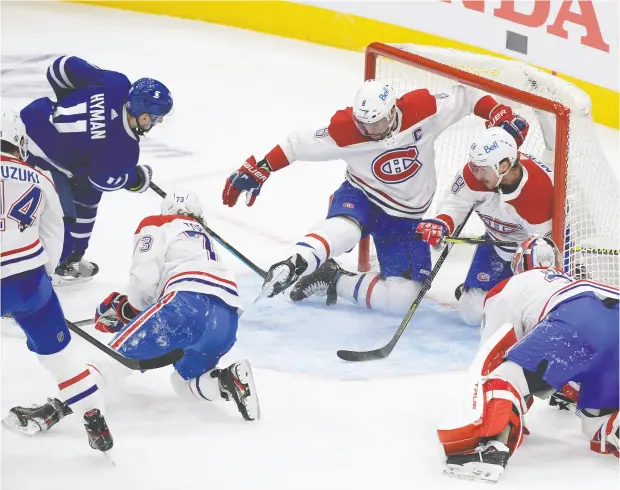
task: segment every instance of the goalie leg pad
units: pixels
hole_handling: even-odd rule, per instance
[[[521,368],[514,363],[506,362],[495,370],[488,379],[479,380],[473,387],[470,412],[460,419],[464,422],[469,415],[470,421],[462,425],[458,424],[438,429],[438,436],[447,455],[472,452],[484,439],[496,437],[509,426],[508,437],[506,443],[512,455],[522,442],[524,433],[523,416],[528,409],[524,398],[528,394],[526,381]]]
[[[619,458],[620,456],[620,419],[618,409],[605,415],[601,415],[601,411],[594,409],[583,409],[577,413],[582,422],[582,429],[585,434],[591,438],[590,443],[590,447],[592,451],[602,454],[611,454]]]

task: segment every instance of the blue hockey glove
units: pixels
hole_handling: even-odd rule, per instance
[[[129,174],[129,178],[127,182],[124,187],[128,190],[132,192],[142,193],[146,191],[149,187],[153,173],[151,167],[147,165],[137,165]]]

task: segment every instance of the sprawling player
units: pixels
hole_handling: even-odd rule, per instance
[[[202,218],[202,206],[193,192],[175,192],[168,195],[162,202],[161,215],[149,216],[142,220],[135,233],[133,259],[130,272],[129,291],[127,295],[112,292],[99,306],[96,313],[96,329],[117,334],[109,345],[128,358],[141,359],[159,356],[176,348],[184,349],[184,357],[175,364],[171,380],[178,393],[205,401],[234,400],[243,417],[247,420],[259,419],[259,406],[250,365],[247,360],[236,362],[226,368],[218,368],[217,363],[235,344],[241,303],[233,274],[222,263],[211,240],[199,222]],[[120,374],[125,369],[107,356],[94,362],[99,384],[103,385]]]
[[[619,443],[619,325],[619,290],[586,280],[576,280],[549,265],[560,266],[562,258],[550,238],[529,238],[519,247],[512,261],[514,276],[503,281],[490,291],[486,297],[482,327],[482,345],[469,371],[469,380],[464,392],[464,406],[451,422],[437,431],[446,453],[446,472],[459,477],[498,480],[509,458],[521,444],[525,433],[524,416],[532,402],[531,394],[545,399],[555,390],[559,390],[570,381],[580,384],[577,402],[577,414],[581,418],[583,431],[591,440],[590,446],[593,451],[618,457]]]
[[[91,447],[103,451],[112,449],[113,440],[103,415],[103,401],[98,391],[98,387],[85,363],[80,361],[80,354],[72,348],[71,337],[59,302],[49,277],[55,270],[61,256],[64,230],[62,208],[55,188],[49,176],[26,163],[28,155],[28,140],[24,126],[17,114],[12,111],[2,111],[1,134],[0,229],[2,233],[1,284],[1,315],[10,314],[26,335],[28,347],[56,378],[60,391],[60,396],[39,407],[33,408],[15,407],[3,422],[11,429],[29,435],[46,430],[66,415],[76,413],[82,416]]]
[[[93,229],[102,192],[124,189],[134,192],[143,192],[148,189],[152,173],[150,167],[138,164],[139,154],[139,138],[161,122],[172,109],[173,102],[169,90],[159,81],[144,77],[131,84],[126,76],[117,72],[101,69],[75,56],[64,56],[55,60],[48,69],[47,79],[55,93],[57,101],[46,98],[37,99],[23,109],[21,113],[31,144],[32,164],[52,173],[62,204],[65,218],[70,224],[65,240],[62,262],[56,270],[55,283],[60,283],[88,279],[98,272],[97,265],[83,259]]]
[[[247,192],[246,204],[252,205],[272,172],[279,170],[298,160],[307,161],[344,160],[347,164],[346,180],[335,193],[326,220],[320,223],[296,244],[290,258],[271,266],[264,287],[270,297],[286,289],[301,276],[312,273],[328,260],[352,249],[363,236],[373,235],[383,275],[373,274],[352,277],[339,271],[339,294],[356,303],[399,309],[401,303],[409,305],[411,296],[429,274],[431,262],[428,244],[412,238],[416,225],[430,205],[436,189],[434,141],[445,129],[471,113],[487,120],[490,126],[502,125],[513,120],[511,108],[498,104],[493,97],[457,84],[450,94],[431,95],[426,89],[412,91],[397,99],[393,89],[388,85],[372,80],[365,83],[356,96],[352,107],[338,111],[332,118],[328,127],[310,132],[294,132],[281,144],[276,146],[259,163],[251,156],[241,168],[228,178],[223,194],[223,204],[234,206],[241,192]],[[406,292],[396,295],[388,293],[393,281]]]
[[[551,232],[553,181],[548,168],[516,149],[527,136],[528,123],[518,116],[514,116],[513,121],[504,123],[504,127],[511,127],[511,133],[519,135],[516,141],[503,127],[490,127],[472,144],[470,152],[471,161],[458,173],[451,190],[451,195],[440,204],[441,214],[436,219],[419,221],[416,231],[432,246],[439,247],[448,233],[452,233],[457,225],[464,220],[473,206],[487,227],[487,237],[520,242],[532,234],[544,235]],[[373,294],[373,307],[392,313],[404,314],[410,306],[419,290],[412,282],[396,277],[388,278],[380,292],[374,292],[373,287],[379,280],[378,273],[354,274],[344,271],[334,260],[329,260],[321,268],[297,282],[290,295],[295,302],[316,294],[327,293],[327,304],[334,304],[338,296],[357,302],[366,277],[372,277],[367,290]],[[465,283],[466,291],[460,298],[459,311],[468,323],[479,325],[484,295],[491,287],[510,275],[510,260],[517,247],[496,249],[482,245],[477,252]]]
[[[472,143],[469,154],[470,160],[455,177],[450,192],[438,207],[438,214],[434,219],[421,221],[417,229],[432,247],[441,247],[446,236],[451,235],[473,207],[486,227],[484,238],[519,243],[533,235],[550,237],[551,233],[553,202],[553,175],[548,167],[536,159],[518,150],[518,145],[514,138],[502,128],[490,128]],[[485,294],[503,280],[512,275],[510,264],[517,247],[480,245],[477,249],[464,282],[457,290],[458,310],[463,321],[473,326],[480,325]]]

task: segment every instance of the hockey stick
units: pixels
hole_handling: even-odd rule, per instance
[[[247,266],[259,275],[263,280],[266,276],[267,272],[263,270],[246,257],[211,229],[207,225],[205,221],[198,217],[194,218],[205,228],[206,232],[222,245],[227,250]],[[155,184],[152,181],[148,186],[161,197],[164,198],[168,194]]]
[[[359,362],[382,359],[389,356],[404,331],[407,327],[411,319],[425,295],[430,288],[434,279],[447,257],[454,243],[448,243],[438,259],[431,272],[424,282],[421,289],[399,326],[389,343],[378,349],[366,351],[337,350],[337,356],[342,360],[354,362]],[[455,237],[461,232],[473,210],[470,210],[465,219],[457,228],[454,234]]]
[[[457,237],[453,236],[444,238],[444,242],[448,243],[459,244],[484,245],[488,245],[504,247],[518,247],[521,242],[507,241],[501,241],[483,238],[463,237]],[[576,247],[569,247],[567,251],[574,252],[580,252],[592,254],[609,255],[620,255],[620,250],[600,248],[575,246]],[[415,233],[415,238],[422,240],[422,233]]]
[[[163,355],[147,359],[140,360],[127,358],[96,339],[84,331],[77,325],[67,320],[66,322],[69,329],[76,334],[126,367],[133,370],[150,370],[160,368],[174,363],[181,359],[185,353],[182,349],[175,349]],[[92,323],[90,319],[85,322]]]

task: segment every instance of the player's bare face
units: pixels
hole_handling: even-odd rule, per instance
[[[471,162],[468,162],[468,166],[475,178],[483,183],[487,189],[491,190],[496,188],[498,184],[498,177],[491,166],[479,166],[475,165]]]
[[[146,113],[142,113],[138,118],[137,121],[140,127],[144,132],[148,132],[153,127],[158,124],[162,122],[165,116],[158,116]]]
[[[394,108],[389,118],[384,118],[378,121],[371,123],[364,123],[360,121],[355,117],[353,117],[354,122],[360,133],[374,141],[380,141],[387,137],[391,130],[393,130],[396,124],[395,113],[396,109]]]

